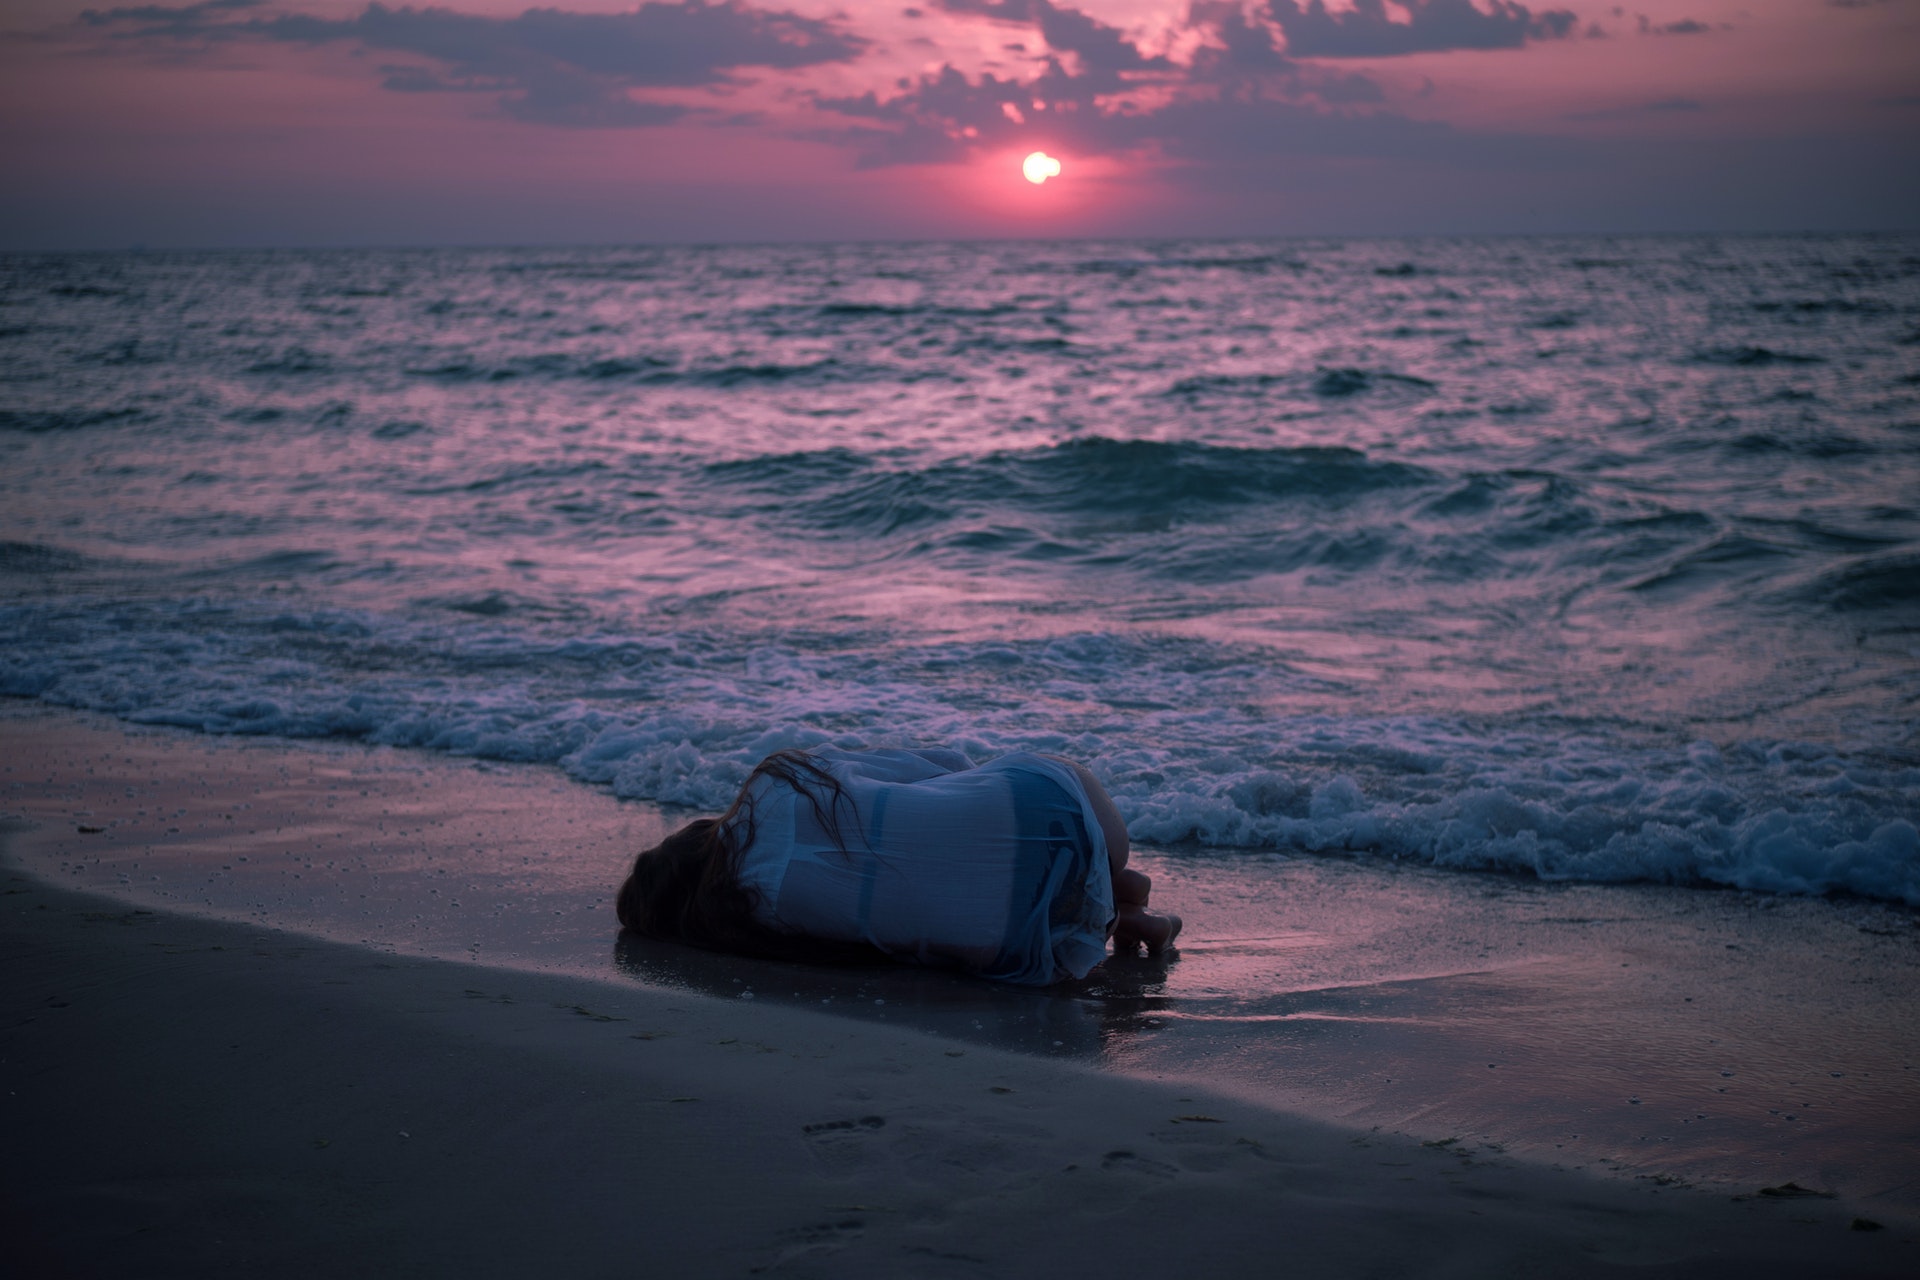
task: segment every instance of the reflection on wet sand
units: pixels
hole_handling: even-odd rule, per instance
[[[868,1021],[886,1022],[973,1043],[1048,1055],[1105,1059],[1126,1039],[1156,1026],[1157,1016],[1171,1001],[1166,991],[1177,951],[1157,956],[1112,956],[1084,979],[1039,989],[986,982],[970,976],[885,962],[842,966],[805,965],[715,953],[622,932],[613,945],[613,963],[618,972],[650,985],[673,987],[720,998],[761,1000]]]

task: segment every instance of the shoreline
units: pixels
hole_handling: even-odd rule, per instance
[[[240,740],[130,726],[32,703],[0,713],[0,742],[12,743],[1,810],[41,823],[10,841],[10,862],[63,889],[103,892],[132,908],[221,918],[235,927],[334,939],[396,962],[437,957],[515,973],[753,1003],[858,1029],[937,1033],[962,1052],[1013,1050],[1179,1088],[1198,1083],[1241,1106],[1328,1122],[1352,1135],[1379,1133],[1662,1185],[1689,1182],[1734,1194],[1788,1182],[1838,1192],[1868,1217],[1909,1219],[1920,1206],[1910,1134],[1919,1124],[1911,995],[1899,972],[1855,972],[1911,951],[1913,920],[1894,909],[1621,886],[1547,886],[1427,870],[1314,859],[1210,859],[1142,852],[1168,903],[1205,906],[1175,962],[1109,960],[1084,985],[1028,992],[916,969],[823,970],[742,960],[613,936],[608,901],[626,857],[678,819],[654,807],[616,800],[540,770],[346,744]]]
[[[1070,1267],[1163,1269],[1201,1261],[1220,1275],[1267,1274],[1280,1254],[1303,1276],[1509,1274],[1553,1256],[1557,1274],[1606,1275],[1625,1265],[1673,1275],[1904,1275],[1920,1252],[1917,1223],[1883,1218],[1883,1230],[1852,1229],[1855,1207],[1840,1199],[1720,1195],[1549,1169],[1478,1150],[1339,1129],[1185,1085],[1167,1085],[759,1003],[370,951],[265,928],[145,911],[9,874],[0,907],[5,953],[6,1213],[30,1275],[341,1275],[629,1274],[638,1259],[676,1275],[978,1275],[1056,1275]]]

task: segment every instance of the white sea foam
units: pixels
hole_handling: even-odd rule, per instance
[[[1443,867],[1521,872],[1552,880],[1651,880],[1797,894],[1852,893],[1920,906],[1920,836],[1913,825],[1920,770],[1864,742],[1850,749],[1782,740],[1683,741],[1593,724],[1400,716],[1270,715],[1244,705],[1248,685],[1312,681],[1223,645],[1126,635],[1081,634],[1044,640],[809,651],[765,637],[740,645],[710,634],[549,638],[482,625],[426,624],[336,610],[305,614],[101,605],[88,607],[16,606],[0,609],[0,692],[214,733],[339,737],[499,760],[551,763],[622,796],[709,810],[724,806],[752,765],[773,749],[947,743],[982,758],[1013,750],[1048,750],[1084,759],[1105,777],[1137,841],[1405,858]]]

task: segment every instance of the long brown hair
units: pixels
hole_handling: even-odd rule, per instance
[[[811,754],[788,749],[768,756],[750,773],[728,810],[719,817],[698,819],[673,832],[658,845],[639,854],[615,901],[622,928],[653,937],[676,940],[705,948],[775,958],[845,963],[875,960],[881,954],[866,944],[815,938],[774,929],[753,918],[759,895],[739,882],[737,867],[755,837],[753,787],[762,776],[775,778],[808,799],[820,824],[843,846],[841,814],[854,815],[853,804],[838,781]]]

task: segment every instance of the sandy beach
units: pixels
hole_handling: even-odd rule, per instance
[[[8,856],[0,933],[8,1144],[4,1181],[8,1235],[24,1275],[607,1275],[1000,1275],[1205,1269],[1221,1275],[1494,1275],[1547,1270],[1574,1275],[1908,1275],[1920,1234],[1898,1195],[1762,1194],[1762,1183],[1687,1187],[1682,1179],[1563,1169],[1468,1138],[1425,1138],[1263,1104],[1246,1088],[1202,1086],[1203,1073],[1090,1070],[1086,1056],[1012,1051],[986,1038],[940,1033],[936,1018],[879,1021],[912,993],[886,974],[825,977],[843,1008],[858,990],[888,990],[856,1020],[803,1007],[821,997],[749,998],[772,978],[658,982],[659,957],[614,951],[607,922],[593,914],[593,880],[661,815],[603,797],[572,814],[575,826],[526,802],[552,781],[536,771],[476,772],[469,795],[447,790],[444,761],[430,766],[440,808],[396,813],[392,795],[339,786],[326,753],[280,746],[264,751],[16,708],[5,724]],[[412,833],[389,852],[427,876],[429,855],[471,835],[574,852],[525,877],[548,885],[513,932],[524,954],[497,958],[479,930],[420,924],[428,945],[402,949],[377,927],[352,940],[291,900],[193,908],[182,866],[224,854],[215,833],[246,821],[258,849],[331,848],[330,886],[364,884],[369,922],[422,915],[366,846],[366,830]],[[167,840],[173,854],[144,853],[174,905],[115,873],[48,870],[47,842]],[[959,1024],[1018,1007],[978,992],[925,996]],[[519,832],[491,820],[485,796],[527,815]],[[51,775],[64,787],[65,812],[25,783]],[[384,774],[400,789],[406,760]]]

